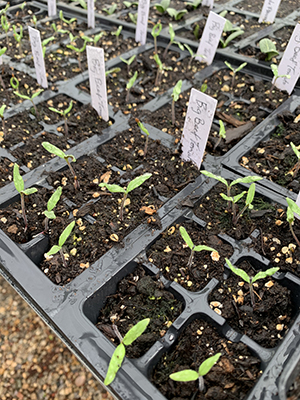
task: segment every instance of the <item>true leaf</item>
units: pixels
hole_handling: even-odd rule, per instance
[[[140,321],[129,330],[124,337],[122,343],[127,346],[133,343],[136,339],[142,335],[142,334],[146,329],[150,321],[150,318],[146,318],[146,319]]]
[[[200,365],[199,370],[198,372],[200,376],[205,376],[210,370],[214,365],[216,363],[217,363],[221,355],[221,353],[218,353],[211,357],[210,357],[207,359]]]
[[[137,177],[130,182],[129,183],[127,187],[126,192],[127,193],[131,192],[131,191],[140,186],[148,179],[153,175],[151,173],[147,173],[142,175],[138,177]]]
[[[116,374],[120,368],[122,363],[124,359],[126,350],[124,345],[122,343],[117,346],[117,347],[114,352],[110,361],[107,373],[104,382],[104,384],[108,386],[108,385],[112,383],[115,378]]]
[[[72,221],[64,230],[60,236],[59,239],[59,246],[62,247],[69,236],[75,225],[75,221]]]

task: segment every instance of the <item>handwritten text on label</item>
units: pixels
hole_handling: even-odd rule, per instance
[[[28,30],[30,38],[31,46],[34,62],[37,79],[37,82],[44,88],[48,88],[48,84],[47,80],[44,60],[43,55],[40,33],[38,30],[28,26]]]
[[[94,4],[94,0],[87,0],[88,18],[88,27],[91,28],[95,28],[95,21]]]
[[[135,38],[136,42],[140,42],[142,46],[143,45],[146,44],[147,32],[148,19],[150,0],[139,0],[138,5],[138,13],[136,31]]]
[[[57,11],[56,6],[56,0],[48,0],[48,16],[51,17],[56,16]]]
[[[265,0],[264,3],[260,16],[259,21],[259,23],[265,22],[268,23],[273,23],[275,19],[279,5],[280,5],[281,0]]]

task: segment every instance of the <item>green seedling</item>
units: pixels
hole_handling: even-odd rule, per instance
[[[2,72],[0,76],[0,81],[3,88],[5,91],[6,86],[5,88],[5,84],[2,77],[2,76],[4,72],[4,66],[2,69]],[[7,50],[7,47],[3,47],[0,51],[0,58],[4,55]]]
[[[19,32],[18,34],[16,30],[17,28],[14,24],[13,27],[13,35],[19,46],[19,54],[21,58],[23,55],[22,47],[23,29],[22,25],[20,25]]]
[[[187,267],[190,269],[192,266],[195,251],[198,252],[200,252],[204,250],[207,251],[216,252],[216,250],[210,247],[203,245],[197,245],[199,246],[194,245],[193,241],[192,240],[184,227],[181,226],[179,229],[181,235],[183,239],[188,246],[190,248],[191,252],[188,262]]]
[[[135,118],[135,120],[139,127],[142,131],[143,132],[145,133],[146,137],[145,145],[143,153],[144,157],[146,157],[148,147],[149,137],[149,132],[146,128],[138,118]]]
[[[109,74],[118,73],[122,70],[120,69],[122,68],[117,67],[113,68],[105,72],[105,76],[108,76]]]
[[[24,11],[25,5],[26,7],[26,2],[23,2],[23,3],[19,5],[19,8],[22,10],[20,11]]]
[[[65,19],[63,15],[63,11],[61,10],[60,9],[59,16],[60,20],[69,26],[72,27],[72,25],[75,21],[76,22],[77,19],[76,18],[72,18],[69,20]]]
[[[85,10],[87,10],[87,2],[86,4],[85,0],[72,0],[70,1],[74,1],[78,2],[81,7]]]
[[[116,10],[117,8],[117,4],[113,4],[110,8],[106,9],[107,8],[103,8],[102,11],[106,12],[108,15],[112,15]]]
[[[206,56],[205,55],[201,55],[198,53],[194,53],[190,46],[186,44],[184,44],[183,51],[185,46],[186,50],[187,49],[190,55],[190,57],[191,57],[187,66],[187,70],[191,68],[191,66],[193,59],[194,59],[199,56],[200,57],[204,58],[205,60]],[[178,42],[178,46],[182,49],[179,45],[179,43]]]
[[[116,36],[117,45],[119,48],[119,37],[121,33],[123,27],[122,26],[121,24],[116,31],[110,33],[115,36]]]
[[[243,178],[239,178],[229,183],[222,177],[214,174],[208,171],[200,171],[202,174],[210,178],[216,179],[225,185],[227,189],[227,194],[225,195],[229,198],[231,197],[231,189],[234,185],[238,184],[242,184],[253,183],[263,179],[262,177],[256,176],[248,176]],[[228,203],[228,211],[230,211],[231,206],[231,202],[229,199]]]
[[[158,67],[157,72],[155,83],[155,86],[159,86],[161,82],[161,79],[163,75],[164,71],[172,70],[172,67],[168,67],[163,64],[160,59],[157,53],[156,55],[155,53],[154,58],[155,62],[156,62]]]
[[[236,207],[236,203],[243,197],[246,192],[245,190],[241,193],[233,197],[228,197],[224,194],[221,194],[222,198],[226,200],[227,201],[231,201],[232,203],[232,221],[233,225],[236,225],[239,219],[243,214],[246,210],[248,207],[250,210],[254,208],[253,207],[252,203],[254,198],[255,192],[255,183],[252,183],[249,188],[247,194],[245,205],[241,211],[237,214]]]
[[[199,41],[201,34],[200,30],[200,26],[199,24],[195,24],[194,27],[193,32],[194,38],[195,36],[196,41]]]
[[[223,30],[223,34],[225,34],[226,39],[224,40],[221,38],[220,37],[220,42],[222,47],[225,48],[229,45],[230,42],[239,36],[245,33],[244,32],[240,27],[234,27],[232,23],[228,20],[226,19],[225,25]],[[219,15],[224,17],[227,13],[227,11],[225,10]]]
[[[5,14],[1,15],[1,24],[2,28],[4,31],[6,35],[6,42],[7,46],[9,46],[9,42],[8,33],[10,26],[10,24]]]
[[[32,18],[32,22],[35,28],[37,29],[37,19],[35,15],[33,14]]]
[[[127,60],[120,56],[120,60],[126,64],[127,66],[127,70],[129,76],[130,74],[130,67],[131,65],[134,61],[136,57],[136,55],[134,55],[128,60]]]
[[[199,392],[203,392],[205,388],[203,375],[204,377],[218,361],[221,355],[221,353],[214,354],[216,355],[210,357],[203,362],[200,366],[198,370],[198,372],[193,370],[186,369],[172,374],[169,376],[172,380],[182,382],[187,382],[192,381],[199,380]]]
[[[171,23],[169,23],[169,27],[168,31],[170,36],[170,40],[163,54],[163,59],[165,59],[167,55],[168,51],[170,47],[174,42],[175,37],[175,33],[173,27]]]
[[[101,187],[105,187],[112,193],[123,193],[123,196],[120,207],[120,220],[123,221],[123,211],[128,194],[135,189],[140,186],[148,179],[153,175],[151,173],[147,173],[135,178],[131,181],[128,184],[126,189],[120,186],[115,184],[113,185],[105,183],[102,183],[98,185]]]
[[[138,6],[138,2],[135,2],[123,1],[123,3],[127,9],[128,8],[135,6],[136,7]]]
[[[128,13],[128,15],[132,23],[136,25],[137,23],[138,14],[137,13],[133,14],[134,13]]]
[[[151,319],[148,318],[140,321],[131,328],[123,338],[121,336],[117,329],[116,325],[113,325],[114,331],[118,331],[117,335],[119,338],[121,343],[117,347],[114,352],[110,361],[107,373],[104,382],[106,386],[110,385],[114,380],[118,371],[120,368],[125,357],[126,351],[125,346],[131,345],[137,338],[141,336],[146,329]]]
[[[272,98],[272,93],[275,86],[278,78],[285,78],[289,79],[292,77],[289,75],[279,75],[278,72],[278,68],[276,64],[271,64],[271,68],[274,76],[274,78],[270,91],[270,96],[268,97]]]
[[[3,8],[0,12],[1,17],[3,15],[7,16],[6,15],[7,11],[10,6],[10,4],[8,1],[4,9]]]
[[[226,139],[226,130],[224,124],[222,120],[219,120],[219,124],[220,126],[218,136],[219,136],[217,141],[213,149],[214,152],[219,145],[222,139]]]
[[[52,246],[52,247],[46,255],[48,257],[55,254],[59,252],[63,263],[64,267],[67,268],[67,264],[63,252],[62,248],[66,241],[70,235],[75,225],[75,221],[72,221],[64,230],[61,234],[59,238],[59,242],[58,245],[56,245]]]
[[[54,208],[60,199],[62,192],[62,187],[58,187],[55,192],[54,192],[50,198],[47,203],[47,210],[42,213],[46,216],[45,221],[45,232],[48,232],[49,228],[49,220],[51,219],[55,219],[56,217],[55,213],[53,211]]]
[[[294,231],[293,226],[295,218],[294,213],[298,215],[300,218],[300,208],[294,201],[289,198],[286,198],[286,200],[288,204],[287,213],[286,211],[287,216],[287,220],[289,224],[290,230],[298,246],[300,247],[300,243]]]
[[[272,58],[277,56],[280,53],[276,50],[276,46],[274,42],[273,42],[269,39],[266,38],[261,40],[260,41],[259,43],[260,51],[266,55],[265,60],[266,61],[271,61]]]
[[[162,25],[159,21],[156,25],[155,24],[151,32],[151,33],[154,39],[154,43],[155,49],[154,51],[156,55],[157,53],[157,38],[159,35],[162,29]]]
[[[81,56],[81,55],[86,49],[87,42],[90,41],[88,37],[85,37],[89,40],[84,40],[83,46],[80,48],[77,47],[72,44],[67,45],[67,49],[68,48],[72,50],[76,53],[79,67],[80,71],[82,71]]]
[[[138,76],[138,72],[136,71],[133,76],[133,77],[130,78],[126,86],[127,92],[126,98],[125,101],[127,103],[129,103],[130,90],[133,86],[135,83]]]
[[[157,3],[153,6],[155,7],[157,12],[161,13],[159,14],[164,14],[167,10],[167,9],[169,6],[171,1],[169,0],[162,0],[161,3]]]
[[[33,100],[41,93],[43,92],[43,89],[40,89],[31,96],[31,97],[20,93],[19,91],[14,91],[14,94],[21,98],[21,99],[25,100],[29,100],[32,104],[34,108],[36,117],[39,117],[39,114],[36,106]]]
[[[175,102],[177,102],[179,98],[179,96],[181,92],[182,84],[182,80],[179,80],[176,84],[174,88],[173,89],[172,96],[171,94],[172,100],[172,107],[171,105],[172,113],[172,125],[175,125]]]
[[[240,277],[246,282],[249,284],[249,288],[252,307],[254,308],[255,306],[255,299],[253,285],[257,280],[267,278],[265,277],[271,276],[280,269],[278,268],[280,267],[274,267],[267,270],[258,272],[254,277],[250,277],[245,271],[234,266],[232,264],[226,257],[225,259],[227,264],[233,273]]]
[[[80,187],[77,175],[75,174],[74,170],[71,165],[71,162],[76,162],[76,158],[72,155],[67,154],[62,151],[62,150],[48,142],[42,142],[42,146],[50,153],[55,155],[65,160],[67,164],[74,179],[74,186],[75,190],[79,189]]]
[[[170,17],[177,21],[181,20],[184,16],[184,15],[188,13],[187,9],[177,10],[173,8],[167,8],[167,10],[166,10]]]
[[[13,179],[16,190],[20,193],[21,203],[22,215],[25,225],[24,232],[26,232],[28,225],[25,208],[25,195],[27,196],[36,192],[37,192],[37,188],[32,188],[24,189],[24,181],[21,175],[20,176],[19,168],[18,164],[14,163],[13,175]]]
[[[6,106],[7,105],[2,105],[0,109],[0,117],[2,121],[3,139],[6,135],[6,131],[5,124],[4,113]]]
[[[226,61],[224,62],[227,67],[233,72],[231,86],[232,90],[234,89],[234,85],[235,81],[236,73],[243,69],[247,64],[246,62],[241,64],[240,66],[235,69],[232,66],[229,62]]]
[[[59,110],[53,107],[49,107],[49,110],[58,114],[62,116],[64,119],[65,134],[67,135],[68,133],[68,128],[67,119],[68,115],[71,111],[73,106],[73,101],[71,100],[68,107],[64,110]]]
[[[14,75],[13,73],[12,76],[10,80],[10,84],[13,89],[18,92],[19,90],[19,81]]]
[[[103,31],[98,34],[93,37],[95,38],[91,38],[87,36],[85,36],[85,35],[81,37],[84,41],[91,43],[93,43],[94,46],[96,46],[99,41],[102,37],[106,35],[106,33],[107,32]]]
[[[295,146],[293,142],[290,142],[290,146],[291,146],[298,160],[296,164],[293,167],[288,173],[289,174],[290,174],[294,177],[296,177],[298,173],[300,166],[300,153],[296,146]]]
[[[186,3],[187,7],[191,7],[194,11],[195,10],[201,5],[202,1],[203,0],[196,0],[192,1],[189,1]]]
[[[208,87],[206,83],[203,83],[200,88],[200,91],[203,93],[205,93]]]
[[[44,56],[45,58],[46,48],[47,44],[56,39],[54,38],[56,37],[52,36],[48,38],[43,40],[42,43],[43,58]]]
[[[56,36],[58,34],[65,34],[70,32],[68,30],[58,29],[55,23],[54,22],[51,24],[51,28],[52,28],[54,32],[54,36]]]

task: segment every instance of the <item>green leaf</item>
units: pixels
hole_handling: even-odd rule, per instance
[[[220,194],[220,195],[223,199],[227,201],[234,202],[234,198],[226,195],[227,194],[221,193]]]
[[[181,93],[182,84],[182,80],[179,80],[176,84],[174,88],[173,89],[172,97],[175,102],[178,101],[180,93]]]
[[[162,29],[162,24],[159,22],[155,25],[154,26],[151,33],[154,38],[158,37]]]
[[[159,68],[159,69],[163,69],[163,65],[157,53],[156,55],[155,53],[154,57],[153,57]]]
[[[255,183],[252,183],[249,188],[248,191],[246,199],[246,205],[249,206],[252,202],[254,198],[255,194]]]
[[[56,37],[52,36],[48,38],[43,40],[42,43],[43,48],[45,46],[50,42],[56,39],[54,38]]]
[[[10,85],[11,85],[13,89],[17,90],[19,86],[19,80],[14,76],[12,76],[10,80]]]
[[[261,52],[267,54],[266,61],[270,61],[272,58],[273,57],[278,55],[279,54],[277,50],[276,49],[276,45],[269,39],[265,38],[261,40],[260,40],[259,44],[260,50]]]
[[[58,114],[63,115],[63,111],[57,109],[53,107],[49,107],[49,110]]]
[[[24,190],[21,192],[25,195],[29,195],[34,193],[38,191],[37,190],[36,188],[29,188]]]
[[[175,33],[173,27],[171,23],[169,23],[169,27],[168,31],[170,36],[170,42],[173,43],[175,37]]]
[[[57,245],[56,245],[52,246],[52,247],[48,253],[46,253],[48,257],[49,256],[53,255],[55,254],[61,250],[61,247]]]
[[[300,153],[297,148],[292,141],[291,143],[290,141],[290,146],[291,146],[294,152],[298,159],[300,159]]]
[[[242,278],[245,282],[250,283],[250,279],[247,273],[241,269],[238,268],[233,266],[231,262],[226,258],[225,259],[225,260],[227,264],[233,273],[234,273],[238,276]]]
[[[203,245],[197,245],[199,246],[195,246],[193,250],[198,252],[205,251],[203,250],[207,251],[216,252],[216,250],[210,247]]]
[[[0,117],[3,118],[4,118],[4,111],[6,107],[6,105],[2,105],[0,109]]]
[[[56,217],[54,212],[52,211],[48,211],[46,210],[42,213],[49,219],[55,219]]]
[[[140,186],[148,179],[153,175],[151,173],[147,173],[135,178],[130,182],[129,183],[126,190],[126,193],[128,193],[132,191],[136,188]]]
[[[220,16],[224,18],[225,18],[228,12],[227,10],[224,10],[220,13],[219,14]]]
[[[57,147],[48,142],[42,142],[42,146],[50,153],[55,155],[63,159],[66,159],[66,154],[61,150]]]
[[[23,192],[24,188],[24,183],[23,179],[20,174],[19,172],[19,168],[18,164],[15,163],[14,165],[13,174],[13,179],[16,190],[20,193]]]
[[[245,195],[246,191],[243,191],[243,192],[233,197],[233,203],[236,203]]]
[[[119,25],[118,29],[115,31],[110,33],[113,35],[117,36],[118,37],[121,33],[123,27],[121,26],[123,25]]]
[[[207,177],[215,179],[221,182],[226,185],[227,188],[229,185],[225,179],[220,176],[218,176],[208,171],[200,171],[203,175],[207,176]]]
[[[71,233],[75,225],[75,221],[72,221],[64,230],[61,234],[59,238],[59,246],[62,247]]]
[[[58,187],[54,193],[52,194],[47,203],[47,210],[50,211],[55,207],[59,200],[61,196],[62,192],[62,187]]]
[[[186,44],[184,44],[184,45],[189,52],[191,57],[193,58],[194,57],[194,53],[190,46]]]
[[[121,68],[117,67],[113,68],[105,72],[105,74],[106,76],[113,73],[117,73],[121,71]]]
[[[271,68],[274,76],[275,78],[278,77],[278,69],[277,65],[273,64],[271,64]]]
[[[100,182],[99,187],[106,187],[110,192],[115,193],[126,193],[126,190],[121,187],[121,186],[114,184],[101,183]]]
[[[137,15],[138,17],[137,13],[133,14],[134,13],[128,13],[128,17],[129,16],[131,21],[135,24],[137,24]]]
[[[226,137],[226,132],[224,124],[222,120],[219,120],[220,127],[219,132],[219,137],[223,138],[224,140]]]
[[[146,318],[146,319],[140,321],[129,330],[124,337],[122,343],[127,346],[133,343],[136,339],[142,335],[142,334],[146,329],[150,321],[150,318]]]
[[[260,279],[263,279],[267,277],[267,276],[271,276],[281,268],[278,267],[274,267],[265,271],[261,271],[256,274],[252,279],[252,283]]]
[[[136,71],[133,76],[133,77],[130,78],[127,84],[126,88],[129,90],[134,84],[137,78],[138,74],[138,72]]]
[[[4,53],[5,55],[6,50],[7,52],[7,47],[3,47],[0,51],[0,55],[1,57]]]
[[[244,32],[243,30],[238,30],[236,31],[235,31],[228,36],[225,41],[223,45],[223,46],[225,49],[232,40],[233,40],[237,37],[245,33]]]
[[[138,118],[135,118],[135,120],[137,123],[140,129],[148,136],[149,136],[149,131],[147,129]]]
[[[190,237],[185,228],[181,226],[179,229],[180,232],[183,239],[190,249],[193,250],[194,246],[194,245],[191,238]]]
[[[244,64],[243,62],[240,66],[236,68],[235,72],[238,72],[242,69],[247,65],[246,61]]]
[[[30,97],[27,96],[19,93],[20,92],[14,91],[14,94],[21,98],[25,100],[30,100]]]
[[[224,62],[227,67],[231,70],[234,71],[234,69],[229,62],[226,61]]]
[[[32,100],[37,97],[40,93],[44,91],[45,90],[41,89],[36,92],[34,93],[33,94],[31,98]]]
[[[214,365],[216,363],[217,363],[221,355],[221,353],[218,353],[213,356],[212,356],[207,359],[200,365],[198,373],[201,376],[205,376],[211,369]]]
[[[239,178],[231,182],[230,187],[231,187],[236,184],[241,183],[250,183],[258,181],[263,179],[262,177],[256,176],[246,176],[248,177],[240,178]]]
[[[117,347],[114,352],[110,361],[107,373],[105,378],[104,383],[107,386],[111,384],[115,378],[116,375],[121,366],[124,359],[126,350],[124,345],[122,343],[117,346]]]
[[[288,198],[286,198],[286,202],[287,200],[288,205],[292,212],[300,216],[300,208],[292,199]]]
[[[108,15],[112,15],[115,11],[117,8],[117,4],[113,4],[109,9],[103,9],[103,11],[105,11]]]
[[[198,373],[196,371],[187,369],[186,370],[180,371],[172,374],[168,377],[175,381],[185,382],[194,381],[198,379],[199,377]]]
[[[69,106],[66,110],[63,111],[65,112],[63,112],[65,116],[70,112],[73,106],[73,102],[71,99]]]
[[[167,8],[167,10],[166,10],[169,15],[177,21],[183,18],[183,17],[188,11],[184,9],[182,10],[177,10],[173,8]]]
[[[164,13],[169,6],[170,4],[170,0],[162,0],[161,3],[156,3],[154,6],[157,10],[159,12],[162,14]]]
[[[287,220],[289,223],[290,225],[294,220],[294,213],[290,207],[288,206],[286,213],[287,215]]]
[[[206,91],[208,87],[206,83],[203,83],[201,86],[200,90],[202,93],[206,93],[204,92]]]

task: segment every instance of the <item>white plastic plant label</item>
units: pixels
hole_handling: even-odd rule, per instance
[[[138,5],[138,13],[136,31],[135,38],[136,42],[140,42],[142,46],[143,45],[146,44],[147,34],[148,17],[149,13],[150,0],[139,0]]]
[[[56,16],[57,12],[56,5],[56,0],[48,0],[48,17],[52,17]]]
[[[297,196],[296,203],[300,208],[300,191]],[[300,220],[300,216],[296,213],[294,213],[294,216],[298,219]]]
[[[97,111],[98,115],[102,117],[105,121],[109,120],[107,97],[106,80],[105,72],[104,49],[90,46],[86,46],[87,54],[88,67],[89,75],[89,79],[91,95],[91,99],[92,107]]]
[[[265,0],[264,3],[259,19],[259,23],[265,22],[266,23],[273,23],[275,19],[281,0]]]
[[[210,11],[199,45],[197,52],[196,60],[207,63],[209,66],[213,61],[217,47],[225,25],[226,19],[222,17],[211,11]]]
[[[0,57],[0,65],[4,64],[3,63],[3,59],[1,55]]]
[[[211,8],[213,8],[214,2],[214,0],[203,0],[201,4],[203,6],[207,6]]]
[[[44,88],[48,88],[48,84],[47,80],[44,60],[43,55],[40,33],[38,30],[28,26],[28,30],[30,39],[32,52],[33,56],[35,69],[37,78],[37,82]]]
[[[193,88],[191,90],[188,108],[185,120],[181,142],[182,146],[182,154],[181,158],[185,161],[191,161],[200,169],[202,160],[208,137],[211,127],[217,104],[217,100]]]
[[[291,94],[298,79],[300,75],[300,23],[297,23],[292,34],[282,58],[280,63],[278,67],[278,75],[290,75],[290,78],[285,77],[281,77],[277,78],[275,86],[281,90],[286,90],[290,94]]]
[[[94,4],[94,0],[87,0],[87,4],[88,22],[88,27],[94,29],[95,27],[95,21]]]

